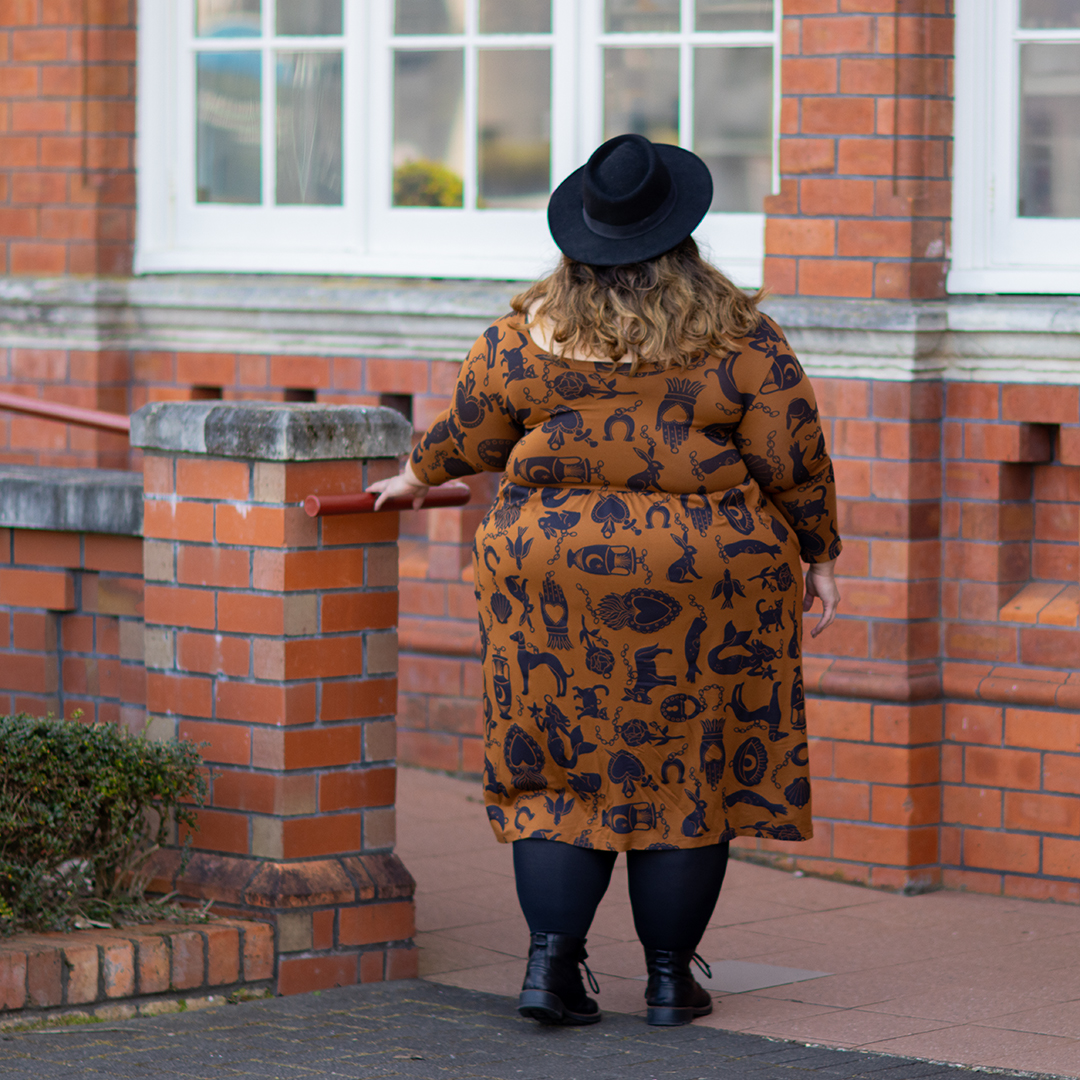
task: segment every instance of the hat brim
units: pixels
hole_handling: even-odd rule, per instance
[[[669,216],[648,232],[632,238],[614,239],[601,236],[589,229],[583,216],[582,167],[570,174],[551,195],[548,206],[548,222],[551,235],[562,252],[570,258],[587,264],[609,266],[639,262],[654,258],[673,248],[693,232],[710,208],[713,192],[712,177],[706,164],[694,154],[679,147],[666,144],[654,144],[656,152],[671,174],[677,193],[676,204]]]

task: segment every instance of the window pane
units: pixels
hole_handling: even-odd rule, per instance
[[[1021,87],[1019,173],[1019,216],[1027,217],[1080,218],[1080,44],[1026,44],[1021,47]]]
[[[656,142],[679,144],[679,50],[672,48],[643,49],[605,49],[604,140],[625,133],[641,134]]]
[[[197,0],[196,9],[196,32],[197,36],[230,37],[259,36],[261,32],[261,7],[260,0]]]
[[[277,103],[276,200],[279,205],[342,205],[342,54],[337,52],[279,52],[276,57]]]
[[[464,9],[466,0],[396,0],[394,33],[402,35],[422,34],[462,33],[464,29]]]
[[[1021,16],[1020,25],[1024,28],[1067,28],[1080,27],[1080,0],[1021,0]]]
[[[696,0],[696,30],[701,31],[712,31],[769,30],[773,29],[774,0]]]
[[[713,211],[762,213],[764,197],[772,190],[772,48],[700,48],[695,50],[694,92],[695,96],[694,150],[709,166],[714,183]]]
[[[196,58],[197,112],[196,152],[197,166],[197,201],[203,203],[258,204],[261,200],[261,53],[249,52],[199,53]]]
[[[548,49],[522,50],[487,50],[479,50],[478,153],[479,206],[488,208],[507,207],[544,207],[550,192],[550,135],[551,55]]]
[[[343,30],[343,0],[277,0],[276,11],[276,32],[280,35],[340,35]]]
[[[680,23],[680,0],[605,0],[605,29],[609,32],[655,32],[678,31]]]
[[[481,33],[548,33],[551,29],[551,0],[480,0],[479,25]]]
[[[463,49],[396,51],[394,70],[394,97],[393,206],[463,206],[464,136]]]

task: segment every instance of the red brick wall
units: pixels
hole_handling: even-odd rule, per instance
[[[74,274],[123,274],[130,271],[134,230],[135,30],[136,0],[0,0],[0,273],[43,275]]]
[[[784,0],[780,150],[781,193],[766,200],[766,283],[776,294],[888,299],[943,296],[949,235],[951,184],[953,10],[952,0]]]
[[[1080,519],[1080,390],[1068,387],[819,379],[814,380],[837,471],[841,528],[847,544],[839,566],[844,600],[840,619],[823,637],[805,643],[817,835],[810,844],[743,843],[759,856],[881,886],[919,888],[935,884],[1080,901],[1080,822],[1074,819],[1080,779],[1080,587],[1077,583],[1077,530]],[[481,771],[483,722],[471,564],[471,538],[492,490],[492,476],[477,478],[477,503],[465,509],[401,515],[398,733],[400,762],[471,774]],[[260,392],[271,397],[306,381],[319,399],[377,401],[382,394],[412,395],[418,424],[426,424],[444,402],[456,365],[311,358],[235,357],[170,356],[166,375],[236,380],[222,389],[224,398],[254,392],[278,370],[288,381]],[[8,655],[59,672],[43,625],[69,618],[75,635],[83,617],[13,610],[2,639]],[[136,394],[190,396],[192,385],[162,380]],[[55,707],[48,683],[25,687],[20,700]],[[100,717],[115,715],[119,697],[95,703]],[[49,554],[57,574],[81,564]],[[107,625],[94,647],[106,654],[111,632]],[[71,701],[87,702],[93,696],[65,687],[65,692]],[[262,383],[242,383],[242,371],[258,371]]]
[[[113,350],[99,351],[0,347],[0,390],[32,398],[129,415],[132,401],[131,364],[128,352]],[[126,437],[52,421],[0,411],[0,462],[64,467],[137,468]]]
[[[6,714],[23,711],[36,715],[72,716],[79,709],[84,721],[120,722],[133,730],[141,730],[145,720],[145,673],[142,661],[143,546],[140,538],[21,529],[0,529],[0,711]]]

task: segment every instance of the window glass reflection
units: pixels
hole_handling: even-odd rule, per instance
[[[605,31],[617,33],[646,32],[663,32],[678,31],[680,26],[680,0],[604,0]]]
[[[762,213],[764,197],[772,190],[772,48],[700,48],[695,51],[694,91],[695,99],[694,151],[709,165],[714,183],[713,211]]]
[[[625,133],[641,134],[655,142],[679,144],[679,52],[674,48],[640,49],[609,48],[604,51],[604,139]]]
[[[1019,216],[1026,217],[1080,218],[1080,43],[1038,44],[1021,45],[1021,82],[1019,172]]]
[[[479,27],[481,33],[547,33],[551,31],[551,0],[480,0],[479,15]]]
[[[197,0],[195,12],[196,18],[196,35],[204,37],[236,37],[259,36],[261,32],[261,0]]]
[[[204,203],[258,204],[261,200],[261,53],[250,51],[201,53],[196,56],[196,142],[197,202]]]
[[[395,11],[394,32],[398,35],[460,33],[464,32],[464,10],[466,0],[396,0]]]
[[[276,33],[280,35],[306,36],[323,35],[340,35],[343,30],[343,0],[276,0]]]
[[[548,49],[518,50],[485,49],[479,52],[478,153],[479,206],[489,208],[539,208],[545,206],[550,192],[550,133],[551,55]]]
[[[696,0],[695,17],[695,28],[699,31],[721,32],[725,31],[772,30],[774,23],[774,0]]]
[[[394,95],[393,206],[463,206],[464,138],[463,49],[441,50],[398,50],[394,58]]]
[[[1080,27],[1080,0],[1021,0],[1020,25],[1024,28],[1073,28]]]
[[[276,200],[279,205],[342,205],[342,54],[335,52],[278,52],[276,59],[277,142],[276,147]]]

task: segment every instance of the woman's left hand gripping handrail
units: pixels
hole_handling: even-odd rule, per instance
[[[309,495],[304,502],[305,512],[312,517],[373,512],[377,495],[369,491],[338,495]],[[467,485],[452,481],[442,485],[430,488],[425,496],[421,509],[462,506],[470,502],[471,492]],[[409,510],[413,508],[411,498],[406,495],[386,500],[379,512],[391,510]]]

